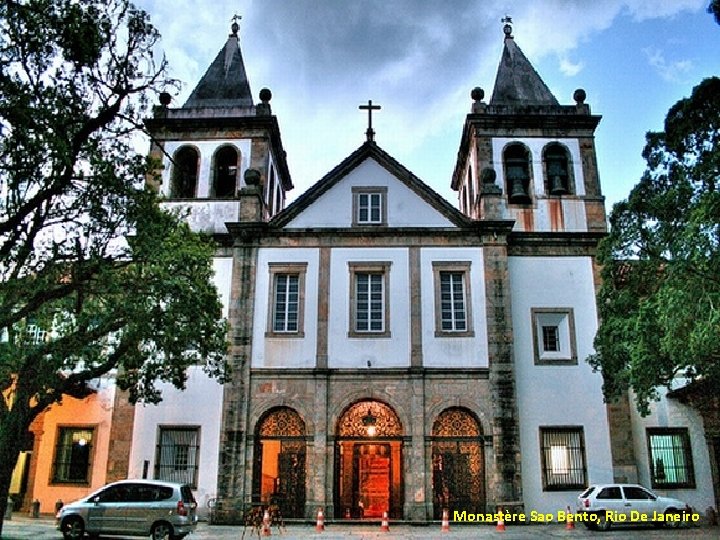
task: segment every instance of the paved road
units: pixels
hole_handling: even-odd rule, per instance
[[[439,525],[415,526],[403,525],[397,526],[390,523],[390,532],[381,532],[378,525],[365,525],[353,526],[328,524],[325,532],[319,534],[312,525],[289,525],[280,535],[276,529],[272,529],[272,536],[279,537],[284,540],[305,539],[328,540],[348,539],[363,540],[378,539],[393,540],[436,539],[446,540],[486,538],[509,539],[562,538],[603,540],[607,539],[640,540],[685,538],[696,539],[720,539],[720,528],[693,527],[676,530],[659,530],[650,528],[630,527],[612,529],[605,533],[588,531],[583,527],[568,531],[561,524],[537,525],[510,527],[504,532],[497,532],[493,526],[451,525],[450,532],[441,533]],[[22,516],[14,516],[13,520],[4,522],[2,540],[61,540],[61,535],[55,528],[54,520],[47,518],[33,519]],[[190,536],[187,540],[241,540],[243,527],[221,526],[211,526],[205,523],[200,523],[196,532]],[[246,540],[252,539],[248,531]]]

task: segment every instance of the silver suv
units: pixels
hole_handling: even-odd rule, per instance
[[[56,516],[58,528],[66,539],[81,539],[86,532],[93,538],[102,534],[117,535],[144,536],[150,535],[153,540],[178,540],[195,530],[197,524],[196,505],[191,489],[188,485],[154,480],[125,480],[109,484],[97,491],[60,509]]]
[[[588,528],[593,529],[608,530],[613,524],[641,524],[659,526],[677,527],[688,522],[693,519],[692,509],[685,503],[676,499],[659,496],[639,485],[633,484],[606,484],[590,486],[579,496],[577,502],[578,520],[583,522]]]

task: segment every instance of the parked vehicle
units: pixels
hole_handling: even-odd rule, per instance
[[[659,496],[639,485],[633,484],[605,484],[590,486],[579,496],[577,502],[578,513],[582,515],[581,521],[590,529],[608,530],[613,524],[642,524],[659,526],[679,527],[692,519],[692,509],[685,503],[677,499]]]
[[[197,505],[190,487],[184,484],[154,480],[125,480],[109,484],[97,491],[60,509],[56,516],[58,528],[66,540],[83,538],[85,532],[92,538],[102,534],[115,535],[144,536],[150,535],[153,540],[179,540],[196,529],[197,522],[196,509]]]

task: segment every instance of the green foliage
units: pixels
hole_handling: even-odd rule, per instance
[[[25,408],[24,423],[65,394],[82,394],[88,381],[116,369],[120,386],[129,390],[132,400],[156,402],[161,398],[155,383],[163,380],[182,388],[189,365],[201,364],[210,375],[225,376],[226,327],[221,316],[221,306],[212,281],[212,244],[191,231],[180,219],[161,210],[156,195],[143,187],[151,164],[134,149],[152,98],[167,86],[165,59],[155,61],[153,52],[160,35],[145,13],[125,0],[34,0],[2,2],[0,11],[0,225],[0,389],[15,396],[12,408],[0,399],[0,444],[8,418]],[[28,325],[48,331],[40,341],[28,333]]]
[[[603,283],[598,298],[601,323],[595,341],[596,353],[589,362],[604,373],[606,397],[613,398],[629,387],[635,392],[641,412],[648,412],[648,402],[658,398],[658,386],[670,386],[677,376],[692,380],[701,378],[713,384],[720,382],[720,195],[717,184],[720,179],[720,78],[708,78],[694,88],[691,96],[676,103],[668,112],[663,132],[649,133],[643,155],[647,162],[647,169],[626,200],[615,205],[610,217],[611,233],[601,244],[598,257],[603,267]]]

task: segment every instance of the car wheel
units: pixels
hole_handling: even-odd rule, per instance
[[[605,512],[601,512],[596,514],[597,518],[596,522],[597,529],[601,531],[606,531],[610,529],[611,525],[611,521],[606,518]]]
[[[171,525],[165,522],[161,522],[153,525],[151,532],[151,540],[169,540],[173,538],[173,530]]]
[[[84,534],[84,524],[81,518],[77,517],[71,517],[64,520],[62,526],[61,531],[65,540],[79,540],[83,538]]]
[[[669,510],[664,513],[665,518],[664,522],[666,527],[671,528],[679,528],[683,523],[681,519],[681,514],[675,510]]]

